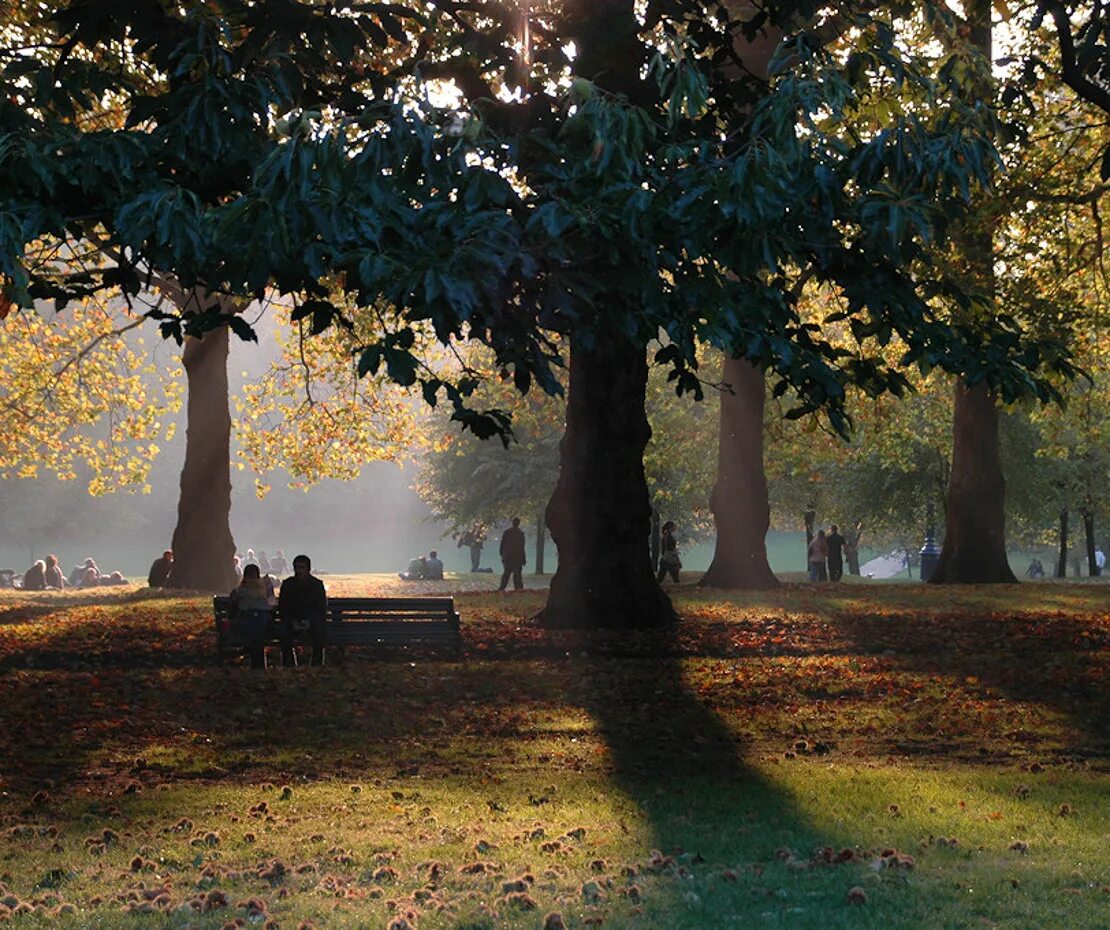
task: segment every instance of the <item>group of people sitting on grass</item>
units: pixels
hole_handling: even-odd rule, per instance
[[[417,556],[410,560],[406,571],[399,573],[400,579],[408,581],[431,580],[444,580],[444,563],[438,558],[437,550],[431,550],[427,556]]]
[[[251,565],[257,566],[262,576],[272,573],[276,575],[284,575],[290,567],[282,549],[276,549],[274,556],[268,556],[265,550],[258,550],[257,555],[253,548],[248,548],[245,554],[236,553],[234,557],[234,564],[237,575],[241,578],[246,568]]]
[[[231,593],[230,623],[235,638],[242,642],[251,668],[266,668],[265,647],[274,619],[274,607],[278,609],[281,619],[278,631],[284,668],[296,665],[294,646],[297,641],[307,642],[311,648],[311,665],[323,665],[327,608],[327,595],[323,581],[311,574],[311,559],[306,555],[298,555],[293,560],[293,575],[281,582],[279,594],[275,595],[274,579],[268,574],[263,575],[256,561],[244,565],[241,582]]]
[[[32,565],[21,577],[13,576],[11,585],[27,591],[39,591],[92,588],[106,586],[128,584],[127,579],[119,572],[102,573],[93,558],[89,557],[81,564],[75,566],[68,577],[63,574],[57,555],[51,554],[42,560],[36,560]]]

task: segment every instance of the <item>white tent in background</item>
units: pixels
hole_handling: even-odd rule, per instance
[[[885,579],[893,577],[905,571],[906,563],[906,558],[904,553],[900,551],[894,551],[883,556],[879,556],[861,565],[860,572],[862,576],[875,579]]]

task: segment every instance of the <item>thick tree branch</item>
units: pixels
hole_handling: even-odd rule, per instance
[[[1092,81],[1085,76],[1079,65],[1071,29],[1071,19],[1068,11],[1064,4],[1059,2],[1042,3],[1042,9],[1047,10],[1054,20],[1061,54],[1063,81],[1081,98],[1100,107],[1105,112],[1110,113],[1110,90]]]

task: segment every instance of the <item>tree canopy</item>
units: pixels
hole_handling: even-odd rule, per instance
[[[984,181],[993,155],[980,129],[989,113],[945,94],[930,60],[900,46],[893,18],[914,6],[822,12],[817,4],[785,2],[740,10],[692,0],[652,0],[638,19],[629,5],[540,4],[511,16],[500,5],[314,5],[277,0],[167,6],[145,0],[113,5],[76,0],[30,10],[6,43],[0,102],[0,268],[10,300],[59,299],[110,285],[136,294],[158,269],[214,291],[257,296],[270,287],[292,296],[317,331],[348,316],[333,283],[357,306],[387,305],[392,319],[361,350],[360,368],[451,397],[462,420],[485,434],[504,423],[462,410],[471,381],[451,384],[421,370],[412,352],[413,326],[428,322],[440,340],[480,339],[524,390],[534,381],[558,391],[553,331],[590,340],[669,338],[656,358],[674,369],[680,389],[697,392],[695,341],[743,353],[793,386],[805,410],[827,407],[839,426],[845,380],[876,390],[904,388],[904,376],[870,355],[845,355],[795,311],[794,273],[833,283],[843,291],[854,327],[881,340],[898,333],[908,347],[902,363],[919,362],[989,379],[1005,397],[1054,391],[1041,369],[1067,365],[1002,324],[987,350],[934,317],[928,283],[912,280],[904,269],[962,208],[970,185]],[[47,236],[107,245],[110,260],[81,266],[27,260],[27,248]],[[769,85],[749,75],[736,46],[773,24],[785,34]],[[248,323],[215,309],[159,314],[169,335],[225,324],[248,336]],[[897,112],[877,107],[881,96],[908,82],[921,89],[924,106]],[[933,28],[957,29],[942,8],[921,6]]]

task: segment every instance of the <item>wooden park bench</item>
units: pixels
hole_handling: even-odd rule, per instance
[[[424,646],[447,647],[457,658],[461,653],[460,619],[452,598],[373,598],[329,597],[325,630],[327,647],[340,647],[340,655],[346,646]],[[220,663],[243,647],[243,642],[235,636],[231,627],[231,598],[226,596],[213,597],[213,605]],[[280,611],[274,607],[274,618],[266,637],[267,644],[280,644]]]

